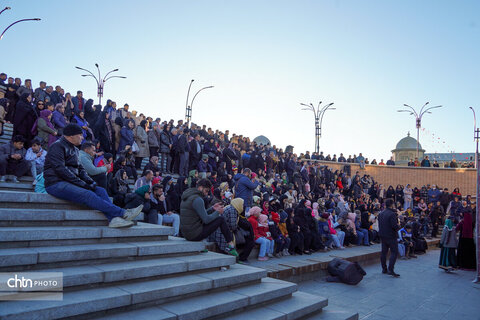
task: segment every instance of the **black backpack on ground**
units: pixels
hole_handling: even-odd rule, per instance
[[[352,262],[342,259],[336,258],[329,263],[327,268],[329,273],[331,276],[327,277],[327,282],[342,282],[346,284],[352,285],[356,285],[362,280],[366,273],[362,267],[356,262]]]

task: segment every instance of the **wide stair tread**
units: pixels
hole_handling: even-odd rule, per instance
[[[46,240],[77,239],[102,238],[127,237],[156,236],[164,236],[173,235],[174,231],[172,227],[151,224],[139,222],[138,224],[129,228],[111,228],[104,226],[54,226],[32,227],[0,227],[0,244],[4,242]]]
[[[97,284],[105,284],[128,280],[145,278],[167,276],[182,273],[229,266],[235,263],[235,257],[228,255],[210,252],[193,255],[189,255],[177,257],[164,257],[145,260],[126,261],[109,263],[92,265],[57,268],[40,269],[34,271],[39,273],[46,272],[59,272],[63,273],[63,287],[66,288]]]
[[[41,319],[56,319],[101,312],[111,309],[128,307],[136,304],[160,301],[167,299],[179,298],[182,305],[179,311],[183,313],[198,313],[197,308],[211,304],[210,309],[219,304],[217,298],[206,299],[208,303],[198,303],[198,299],[203,300],[210,294],[183,299],[182,296],[194,294],[202,294],[206,291],[225,286],[240,285],[251,280],[248,274],[253,274],[256,281],[260,280],[264,274],[256,268],[236,265],[223,272],[208,272],[196,274],[186,274],[173,277],[134,283],[128,283],[98,288],[74,291],[64,293],[62,301],[11,301],[0,303],[0,318],[11,319],[31,319],[32,314]],[[284,281],[268,278],[264,278],[261,283],[256,283],[228,291],[227,296],[234,296],[247,303],[251,300],[259,301],[284,296],[296,290],[296,285]],[[162,308],[175,308],[175,302],[162,304]],[[225,295],[225,291],[216,293],[214,297]],[[236,291],[245,290],[243,294],[236,293]],[[210,310],[210,315],[216,312],[216,310]],[[189,300],[186,306],[182,304]]]
[[[222,292],[215,291],[199,296],[187,298],[172,302],[168,302],[157,306],[141,309],[119,314],[114,314],[98,318],[104,320],[125,319],[142,319],[147,320],[152,319],[176,319],[180,320],[197,319],[209,319],[237,311],[260,304],[288,297],[296,291],[297,287],[295,284],[272,278],[265,278],[259,283],[254,283],[235,288],[231,288]]]
[[[98,244],[74,245],[57,247],[51,246],[41,247],[19,248],[0,249],[0,267],[4,267],[36,265],[44,263],[73,262],[94,260],[101,259],[124,258],[143,256],[147,256],[171,254],[197,253],[205,249],[205,244],[202,242],[192,242],[184,240],[166,240],[162,241],[155,241],[133,242],[114,243]]]

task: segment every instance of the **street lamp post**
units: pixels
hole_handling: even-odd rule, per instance
[[[30,19],[23,19],[16,21],[12,23],[6,28],[3,31],[0,36],[0,40],[2,39],[7,30],[13,26],[14,25],[21,22],[30,21],[39,21],[42,19],[38,18],[32,18]],[[9,9],[9,7],[7,7],[0,12],[0,13],[4,11]]]
[[[124,79],[127,77],[123,76],[109,76],[111,73],[116,72],[120,69],[117,69],[119,68],[109,71],[102,79],[100,70],[99,65],[96,63],[95,65],[98,71],[98,78],[90,71],[86,69],[76,66],[77,69],[88,72],[88,74],[85,74],[81,76],[84,77],[93,77],[95,80],[97,84],[97,95],[99,98],[99,105],[101,105],[101,99],[103,96],[104,86],[106,81],[113,78],[119,78]]]
[[[191,87],[194,81],[194,79],[192,79],[189,85],[189,87],[187,92],[186,107],[186,112],[185,117],[187,124],[190,121],[191,117],[191,112],[192,110],[188,103],[189,103],[189,95]]]
[[[429,107],[424,110],[424,109],[429,103],[430,102],[426,102],[420,110],[420,112],[418,112],[412,107],[410,105],[404,104],[404,106],[410,108],[410,110],[407,109],[397,110],[397,112],[408,112],[412,115],[414,115],[416,119],[417,137],[417,148],[416,153],[418,159],[419,157],[419,131],[421,127],[421,121],[424,114],[427,113],[431,114],[431,111],[428,111],[433,109],[442,107],[442,105],[435,106],[433,107]]]
[[[308,104],[300,103],[302,106],[306,106],[308,108],[304,108],[301,110],[309,110],[313,111],[314,115],[315,123],[315,151],[318,155],[319,151],[319,140],[321,136],[321,130],[323,118],[324,115],[327,110],[334,110],[337,108],[332,108],[330,107],[334,104],[333,102],[329,104],[325,105],[320,109],[320,104],[321,106],[322,101],[320,101],[316,110],[312,103]]]
[[[185,118],[188,125],[188,123],[190,123],[192,115],[192,110],[195,99],[200,92],[206,89],[214,88],[214,86],[210,86],[204,87],[197,91],[193,97],[190,103],[190,105],[188,99],[189,99],[189,95],[191,87],[192,84],[194,80],[192,79],[190,83],[189,88],[187,93],[186,112]]]
[[[480,129],[476,127],[476,117],[474,109],[470,107],[473,113],[474,117],[474,140],[476,141],[475,164],[477,171],[476,199],[476,252],[477,272],[476,276],[473,282],[476,283],[480,283],[480,174],[479,167],[480,169],[479,162],[480,158],[479,157],[479,147],[480,133]]]

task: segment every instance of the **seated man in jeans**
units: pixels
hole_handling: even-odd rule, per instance
[[[233,235],[228,226],[223,216],[219,216],[223,213],[223,204],[217,203],[206,211],[203,198],[208,195],[212,187],[212,183],[207,179],[202,179],[197,182],[197,187],[187,189],[182,195],[180,209],[180,228],[183,235],[187,240],[194,241],[200,241],[206,238],[219,228],[228,245],[225,251],[234,256],[239,256],[233,244]]]
[[[172,223],[175,230],[174,236],[178,236],[180,227],[180,216],[176,213],[171,210],[170,206],[165,198],[165,196],[162,185],[158,184],[153,186],[153,190],[150,199],[152,209],[154,209],[154,215],[152,213],[145,217],[146,222],[156,224],[162,225],[162,223]]]
[[[75,124],[69,124],[64,129],[64,135],[58,140],[50,146],[46,159],[44,167],[44,172],[45,186],[47,193],[58,198],[81,204],[93,209],[103,212],[109,221],[109,227],[116,228],[129,227],[134,224],[132,220],[139,215],[144,205],[137,206],[137,208],[125,210],[112,204],[105,189],[98,187],[94,181],[90,178],[82,166],[79,161],[79,152],[77,148],[81,143],[83,139],[83,135],[82,128]]]
[[[25,141],[24,137],[20,135],[16,135],[10,143],[0,146],[0,182],[6,182],[6,175],[13,175],[11,178],[13,182],[17,183],[19,182],[17,178],[19,178],[27,174],[30,170],[31,166],[30,162],[25,159],[26,153],[24,146]]]

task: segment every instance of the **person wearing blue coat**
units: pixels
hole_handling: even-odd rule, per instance
[[[123,126],[120,132],[120,139],[118,151],[119,152],[123,151],[125,149],[126,145],[133,146],[134,140],[134,132],[133,134],[134,121],[130,119],[126,122],[126,123],[124,127]]]
[[[244,200],[244,204],[245,208],[250,208],[252,205],[253,194],[253,190],[255,190],[260,183],[254,179],[252,182],[251,177],[251,170],[248,168],[244,168],[243,174],[239,173],[234,178],[236,182],[235,187],[235,192],[236,198],[241,198]]]

